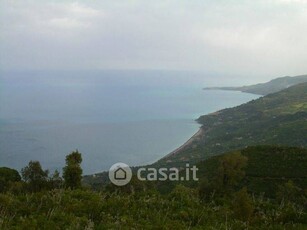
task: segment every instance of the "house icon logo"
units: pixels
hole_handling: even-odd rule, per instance
[[[114,171],[114,178],[117,180],[125,180],[127,176],[127,175],[126,171],[122,168],[118,168],[118,169]]]
[[[132,173],[131,169],[127,164],[123,163],[117,163],[113,165],[112,165],[109,171],[109,178],[112,183],[118,186],[123,186],[129,183],[132,177]]]

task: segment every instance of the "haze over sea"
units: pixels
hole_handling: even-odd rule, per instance
[[[203,91],[203,87],[215,85],[224,85],[221,80],[217,81],[211,77],[198,73],[166,71],[43,71],[20,71],[0,73],[0,166],[12,167],[20,170],[31,160],[39,160],[43,167],[52,171],[56,169],[61,170],[65,162],[65,156],[77,148],[83,155],[83,161],[82,165],[85,174],[98,172],[109,169],[112,164],[119,162],[123,162],[132,166],[152,163],[178,147],[186,141],[198,130],[199,126],[194,120],[200,116],[221,109],[238,105],[258,97],[257,95],[228,91]]]

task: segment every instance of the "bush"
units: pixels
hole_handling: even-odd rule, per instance
[[[234,197],[233,206],[234,217],[242,221],[247,222],[249,221],[253,213],[254,209],[253,203],[247,192],[247,190],[245,186],[244,188],[237,192]]]

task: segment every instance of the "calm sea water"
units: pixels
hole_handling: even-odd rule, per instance
[[[41,72],[19,72],[1,73],[0,80],[0,165],[20,169],[26,165],[30,160],[39,160],[44,168],[52,170],[63,168],[65,161],[65,156],[73,150],[78,149],[83,155],[83,168],[85,174],[93,173],[108,169],[111,165],[117,162],[122,162],[132,165],[138,165],[152,163],[181,145],[198,130],[199,126],[194,120],[200,116],[223,108],[235,106],[256,98],[259,96],[239,92],[223,91],[204,91],[201,87],[222,84],[212,77],[184,72],[150,71],[123,71]]]

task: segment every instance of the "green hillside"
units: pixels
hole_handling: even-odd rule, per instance
[[[199,170],[199,177],[203,179],[205,178],[209,181],[216,181],[217,173],[218,175],[220,165],[225,162],[226,156],[229,159],[239,153],[244,157],[246,157],[246,166],[243,168],[244,172],[244,177],[238,186],[241,187],[246,186],[249,192],[257,194],[263,194],[270,197],[275,197],[279,189],[279,187],[285,184],[290,180],[298,187],[303,190],[307,188],[307,149],[294,147],[259,146],[252,147],[248,147],[242,150],[210,158],[198,164]]]
[[[198,121],[202,126],[203,131],[202,135],[194,139],[194,141],[177,153],[166,157],[154,164],[158,166],[165,165],[183,165],[187,162],[198,162],[212,156],[254,145],[277,145],[307,147],[307,83],[303,83],[273,94],[268,95],[233,108],[226,109],[207,115],[199,117]]]
[[[307,75],[299,75],[301,76],[289,77],[289,76],[277,78],[265,83],[262,83],[254,85],[238,87],[215,87],[203,88],[206,90],[214,89],[229,90],[239,91],[256,94],[262,95],[266,95],[268,94],[277,92],[287,88],[298,84],[307,82]]]
[[[77,188],[67,187],[70,178],[45,175],[41,177],[44,171],[40,166],[31,168],[31,180],[26,180],[28,174],[22,173],[22,179],[16,177],[16,170],[5,168],[0,172],[0,176],[8,182],[5,191],[0,192],[0,228],[5,230],[14,229],[239,229],[279,229],[306,229],[307,223],[307,215],[306,211],[307,203],[306,195],[307,189],[307,149],[292,147],[257,146],[213,157],[198,164],[200,181],[193,184],[195,188],[188,188],[189,184],[181,184],[177,183],[169,189],[167,193],[159,193],[159,183],[140,181],[135,178],[127,185],[120,187],[110,185],[102,187],[98,192],[79,185]],[[30,164],[24,169],[29,170]],[[163,183],[169,184],[170,180]],[[39,187],[34,186],[39,183]]]

